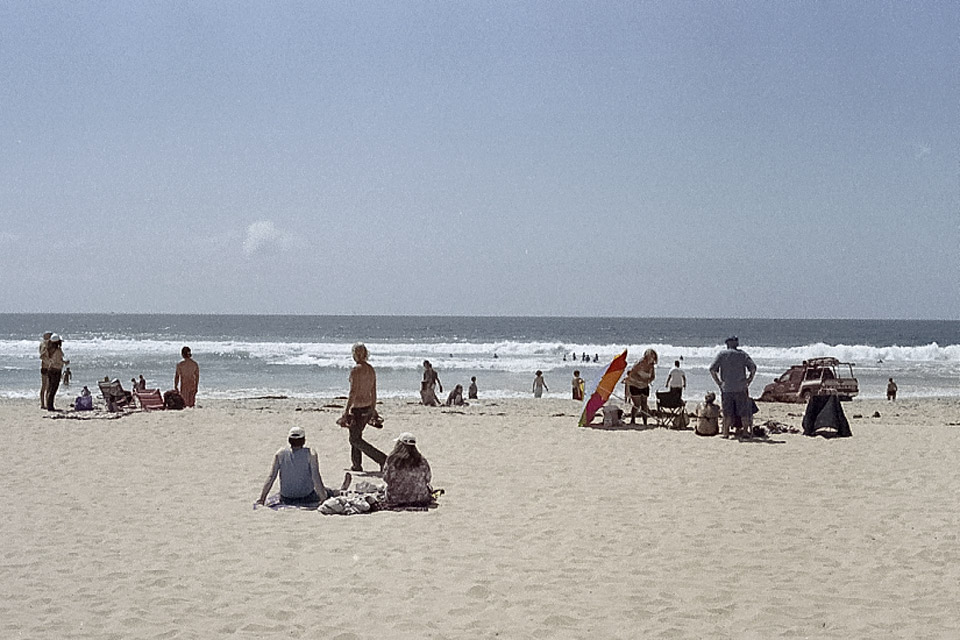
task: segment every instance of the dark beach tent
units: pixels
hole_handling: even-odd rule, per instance
[[[840,399],[837,395],[810,396],[802,422],[803,432],[806,436],[843,437],[853,436],[843,410]]]

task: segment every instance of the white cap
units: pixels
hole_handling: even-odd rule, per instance
[[[402,432],[395,440],[396,442],[400,442],[404,444],[411,445],[416,445],[416,437],[412,433],[408,432]]]
[[[305,438],[305,432],[303,428],[299,426],[293,426],[289,431],[288,438],[300,439]]]
[[[61,337],[58,335],[60,334],[52,333],[49,339],[52,342],[58,342],[62,341]]]

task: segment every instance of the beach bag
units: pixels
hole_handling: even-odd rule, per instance
[[[75,411],[88,411],[93,410],[93,400],[92,396],[78,396],[75,401],[74,406]]]
[[[163,398],[165,408],[169,410],[181,410],[185,408],[185,402],[180,393],[176,390],[170,390],[165,392]]]

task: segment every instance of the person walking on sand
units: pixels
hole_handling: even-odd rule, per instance
[[[544,380],[541,370],[537,370],[535,374],[535,378],[533,382],[533,394],[535,398],[541,398],[544,390],[549,391],[549,389]]]
[[[183,399],[185,407],[194,407],[199,383],[199,366],[192,358],[192,354],[191,350],[188,346],[184,346],[181,350],[183,360],[177,364],[174,383],[174,389],[178,391]]]
[[[48,331],[43,333],[39,348],[39,355],[41,362],[41,367],[40,371],[41,375],[40,406],[41,409],[46,409],[46,394],[49,382],[47,372],[47,357],[46,357],[49,340],[53,333]]]
[[[471,383],[468,388],[468,399],[478,399],[478,389],[475,375],[471,379]]]
[[[572,386],[572,399],[582,401],[584,397],[584,388],[585,382],[580,376],[580,371],[576,369],[573,373]]]
[[[432,366],[428,360],[423,361],[424,370],[422,387],[425,389],[429,389],[435,396],[438,387],[440,393],[443,393],[443,388],[437,371]]]
[[[373,426],[380,429],[376,408],[377,394],[375,369],[368,363],[369,352],[363,343],[355,343],[352,348],[352,355],[356,364],[352,369],[349,376],[350,391],[343,414],[337,423],[349,429],[349,440],[351,447],[351,471],[362,472],[362,460],[364,453],[382,468],[387,455],[363,439],[363,431],[366,425],[373,420]]]
[[[756,373],[757,368],[750,356],[740,349],[738,337],[732,336],[726,339],[726,348],[718,353],[708,370],[721,391],[722,427],[723,438],[729,438],[730,428],[734,423],[735,418],[739,418],[740,424],[737,428],[736,437],[744,438],[752,435],[753,410],[754,404],[749,395],[749,387]]]
[[[305,446],[305,432],[302,427],[294,426],[288,431],[288,447],[282,448],[276,452],[271,469],[256,504],[263,505],[278,475],[280,479],[279,503],[284,505],[305,506],[310,507],[317,506],[329,497],[339,493],[324,486],[320,473],[317,453]],[[352,478],[348,472],[345,476],[341,491],[347,488]]]
[[[642,357],[631,369],[628,373],[625,380],[626,390],[632,406],[630,424],[635,425],[638,409],[643,423],[646,426],[650,413],[648,402],[650,391],[650,386],[655,378],[655,368],[658,361],[658,356],[655,350],[647,348]]]
[[[898,387],[892,377],[889,378],[886,390],[886,396],[888,401],[895,401],[898,389]]]

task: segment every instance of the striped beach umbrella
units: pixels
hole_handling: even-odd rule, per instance
[[[578,425],[582,427],[590,423],[595,414],[609,398],[623,374],[627,365],[627,350],[625,350],[611,362],[590,387],[594,390],[585,398],[584,407]]]

